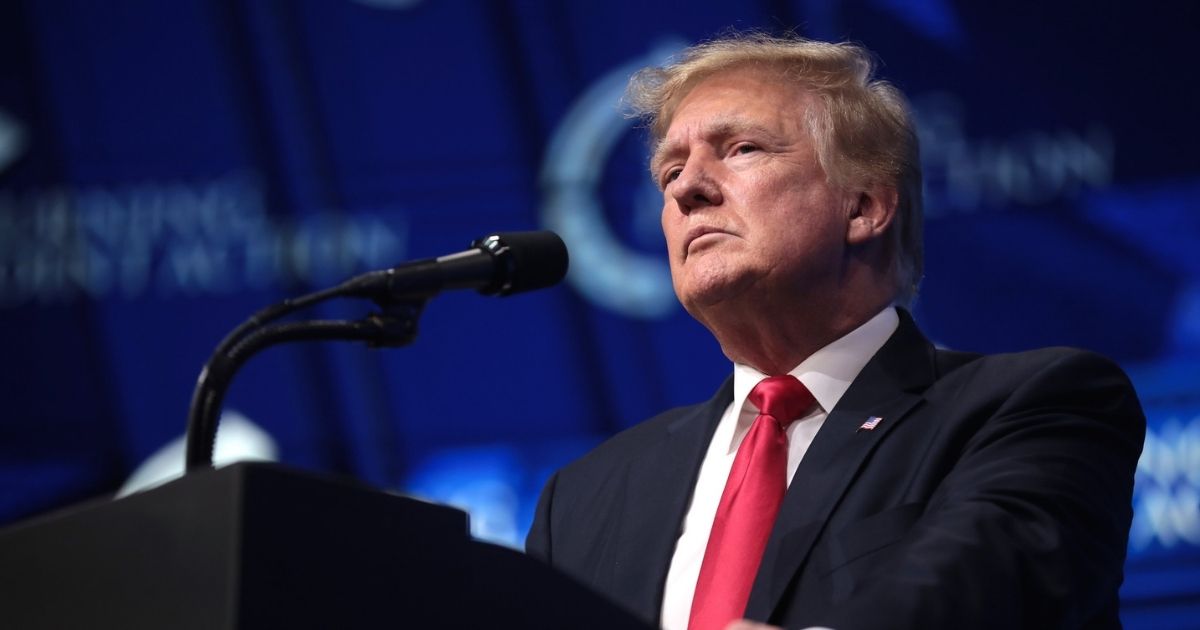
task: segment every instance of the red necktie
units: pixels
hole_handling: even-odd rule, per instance
[[[748,433],[739,447],[717,510],[700,571],[690,613],[689,630],[721,630],[731,621],[742,617],[770,533],[785,492],[788,443],[785,428],[809,410],[815,400],[807,388],[791,375],[767,377],[750,392],[749,399],[760,411]]]

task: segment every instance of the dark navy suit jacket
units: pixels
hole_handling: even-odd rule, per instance
[[[746,617],[789,627],[824,625],[840,630],[876,628],[1118,628],[1117,600],[1130,522],[1133,476],[1144,436],[1145,419],[1129,381],[1116,365],[1097,355],[1064,347],[990,357],[934,349],[903,311],[900,326],[852,384],[819,431],[790,484],[749,599]],[[667,571],[704,454],[720,415],[732,400],[732,378],[706,403],[668,411],[621,433],[554,475],[544,488],[526,550],[585,583],[651,623],[657,624]],[[883,418],[874,430],[858,430],[872,415]]]

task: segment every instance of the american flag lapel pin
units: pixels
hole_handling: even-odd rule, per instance
[[[870,431],[874,430],[879,423],[884,419],[878,416],[870,416],[855,432],[862,431]]]

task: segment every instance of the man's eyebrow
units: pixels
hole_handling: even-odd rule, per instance
[[[666,160],[671,154],[680,152],[682,148],[678,142],[669,142],[664,139],[655,143],[652,155],[649,164],[652,177],[657,181],[659,171]]]
[[[758,136],[773,137],[777,134],[759,123],[740,117],[733,116],[714,119],[705,123],[702,135],[707,142],[717,142],[740,133],[751,133]],[[651,174],[656,177],[663,163],[673,154],[681,152],[683,148],[678,141],[669,141],[664,139],[655,144],[650,163]]]

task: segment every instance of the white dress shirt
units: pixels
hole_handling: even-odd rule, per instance
[[[686,630],[695,588],[716,511],[738,448],[759,411],[748,399],[749,392],[766,376],[749,366],[734,364],[733,400],[720,419],[701,466],[698,478],[667,575],[661,618],[662,627],[667,630]],[[791,424],[786,431],[788,438],[787,480],[789,484],[800,462],[827,416],[871,357],[878,351],[897,328],[900,319],[894,309],[889,307],[849,333],[814,353],[789,372],[808,388],[818,404],[808,415]]]

